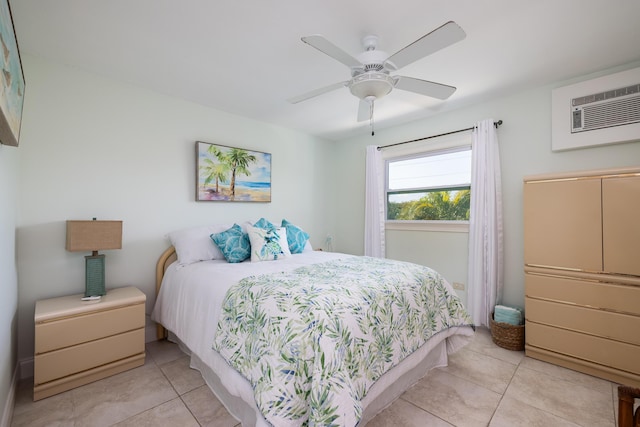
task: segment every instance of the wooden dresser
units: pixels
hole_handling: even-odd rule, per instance
[[[640,387],[640,168],[628,168],[526,177],[524,181],[524,235],[526,336],[525,351],[528,356],[563,366],[616,382],[636,387]]]
[[[99,301],[80,301],[83,294],[37,301],[35,309],[35,355],[34,378],[34,400],[38,400],[144,364],[145,356],[145,295],[134,286],[109,290]]]

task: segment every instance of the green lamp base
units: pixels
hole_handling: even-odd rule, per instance
[[[86,264],[85,289],[85,297],[94,296],[102,296],[106,294],[105,283],[105,255],[93,255],[89,256],[85,256]]]

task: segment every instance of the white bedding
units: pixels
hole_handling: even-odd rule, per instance
[[[228,289],[242,278],[253,275],[289,271],[304,265],[343,258],[351,255],[317,251],[309,251],[276,261],[253,263],[248,261],[236,264],[218,260],[200,262],[184,266],[174,263],[167,269],[151,318],[171,331],[192,355],[192,366],[201,370],[209,385],[232,413],[247,426],[254,424],[258,426],[268,425],[257,408],[251,385],[220,356],[212,347],[223,300]],[[366,409],[362,421],[365,422],[399,395],[406,386],[418,380],[430,367],[446,365],[446,355],[462,347],[473,333],[469,327],[452,328],[437,335],[398,366],[380,378],[362,402]],[[246,405],[231,403],[228,394],[240,398]],[[387,395],[382,396],[393,383],[399,383]],[[209,369],[214,373],[216,378],[206,374]],[[219,384],[224,384],[225,391],[219,391]],[[422,363],[432,349],[436,350]],[[420,368],[418,373],[411,371]],[[218,386],[211,382],[219,382]],[[211,273],[212,267],[216,273]]]

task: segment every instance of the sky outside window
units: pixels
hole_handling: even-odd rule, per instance
[[[469,186],[471,179],[471,149],[465,150],[390,162],[388,168],[388,191],[395,191],[436,188],[456,186]],[[425,193],[421,192],[411,194],[389,195],[389,202],[400,202],[420,199]]]

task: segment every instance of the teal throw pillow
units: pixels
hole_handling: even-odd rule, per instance
[[[258,228],[265,229],[276,229],[276,226],[264,218],[260,218],[253,226]]]
[[[286,228],[287,238],[289,248],[291,253],[294,254],[302,253],[309,238],[309,234],[300,228],[289,222],[284,218],[281,225]]]
[[[210,237],[222,252],[226,260],[230,263],[238,263],[243,261],[250,257],[251,251],[250,241],[248,235],[242,231],[242,228],[235,223],[231,228],[223,232],[209,235]]]

